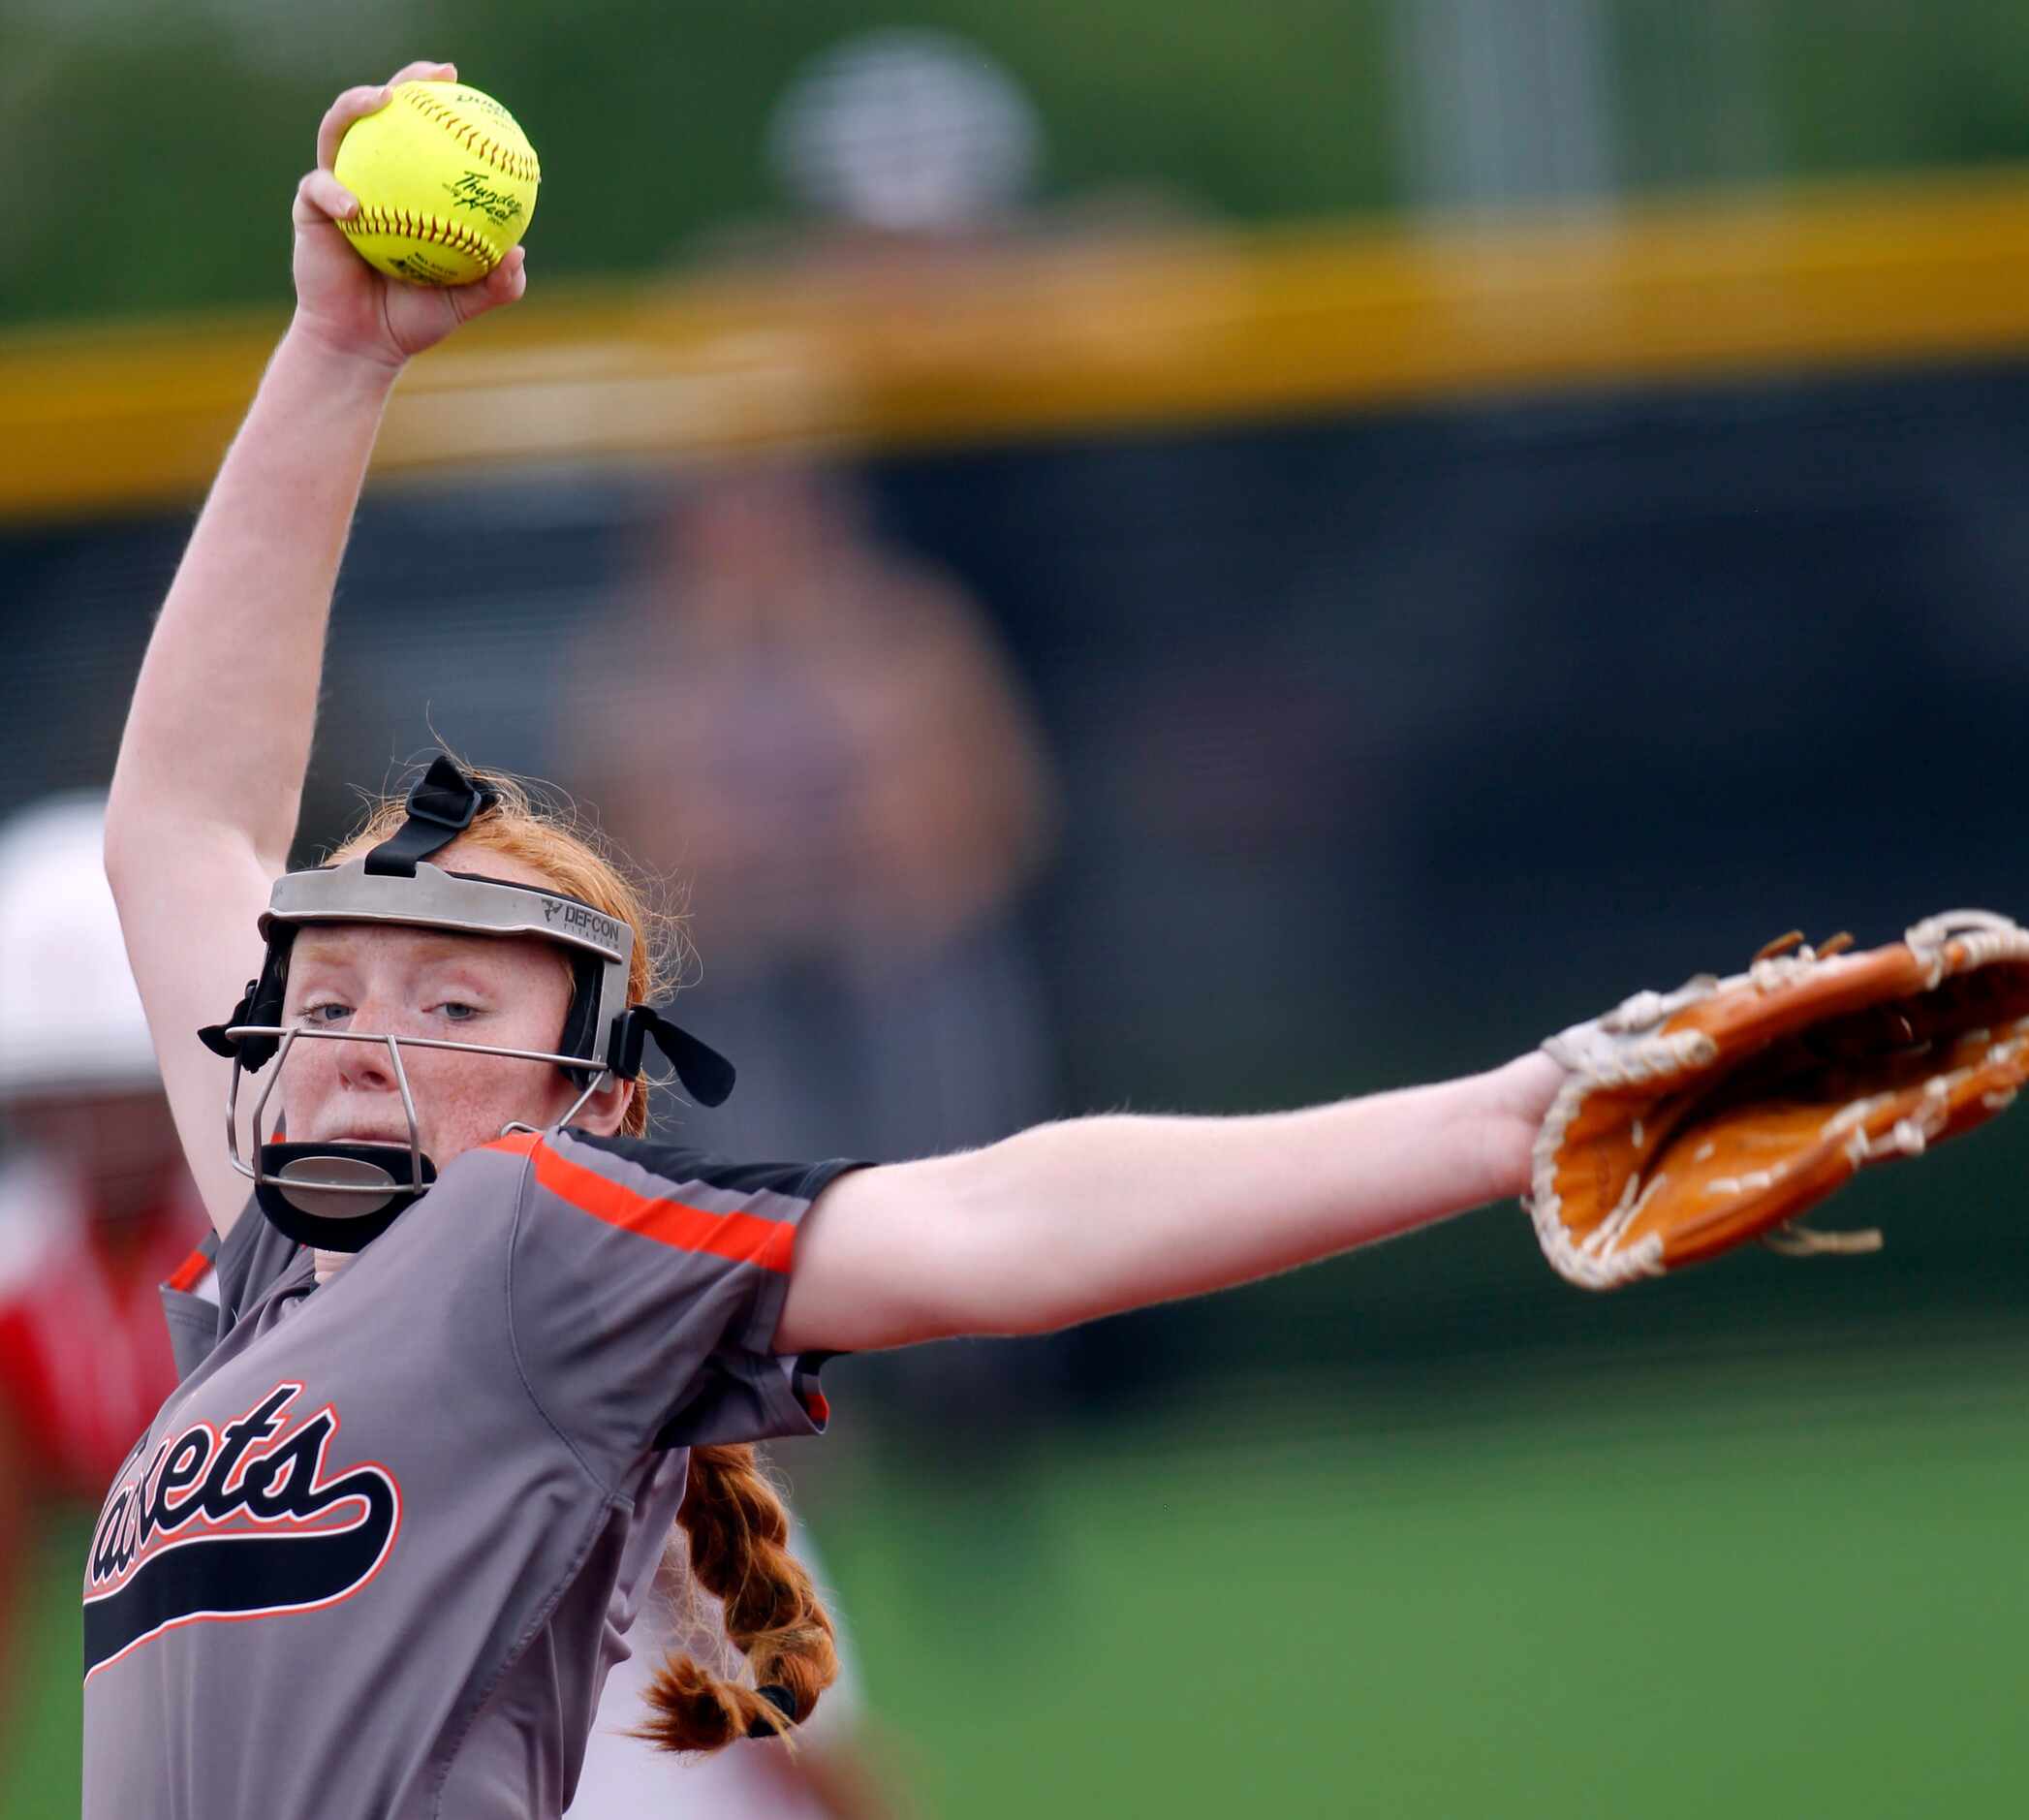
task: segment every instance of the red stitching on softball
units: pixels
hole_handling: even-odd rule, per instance
[[[532,153],[523,153],[487,138],[481,123],[469,119],[448,104],[421,91],[422,85],[406,86],[400,91],[406,101],[434,123],[444,125],[485,161],[515,179],[540,183],[540,164]]]
[[[355,217],[338,223],[344,233],[353,236],[369,233],[392,233],[437,244],[446,245],[477,259],[490,272],[502,256],[486,241],[461,223],[448,222],[439,217],[412,214],[409,210],[362,206]]]

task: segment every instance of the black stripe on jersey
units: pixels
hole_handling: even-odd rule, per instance
[[[185,1621],[279,1615],[322,1608],[349,1595],[369,1578],[385,1551],[394,1521],[394,1498],[385,1480],[376,1475],[361,1479],[369,1504],[368,1519],[347,1529],[322,1534],[216,1537],[178,1545],[148,1560],[120,1591],[84,1605],[84,1664],[87,1675],[163,1631]]]
[[[769,1162],[736,1163],[689,1148],[637,1137],[594,1135],[573,1128],[568,1133],[575,1143],[612,1153],[674,1183],[694,1182],[735,1193],[774,1192],[810,1202],[840,1175],[868,1165],[854,1159],[833,1159],[813,1163]]]

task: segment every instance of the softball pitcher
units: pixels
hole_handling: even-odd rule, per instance
[[[749,1667],[737,1679],[671,1660],[654,1683],[652,1730],[675,1751],[794,1731],[835,1673],[828,1619],[783,1545],[784,1516],[746,1444],[823,1428],[822,1358],[958,1334],[1026,1334],[1266,1275],[1521,1190],[1536,1128],[1563,1071],[1542,1053],[1451,1083],[1242,1119],[1104,1115],[1037,1128],[976,1151],[887,1166],[714,1159],[647,1140],[643,1071],[657,1048],[693,1099],[723,1098],[733,1067],[655,1007],[654,930],[638,894],[599,850],[506,782],[441,761],[317,869],[288,872],[339,557],[384,406],[407,359],[525,289],[520,253],[463,291],[390,285],[356,258],[333,224],[352,204],[329,172],[338,138],[386,92],[366,87],[333,104],[295,206],[297,308],[192,536],[139,675],[110,800],[105,856],[179,1132],[215,1228],[216,1302],[170,1295],[185,1375],[118,1470],[83,1573],[87,1816],[556,1816],[571,1798],[601,1690],[674,1522]]]

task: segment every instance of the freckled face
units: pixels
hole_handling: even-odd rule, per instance
[[[570,974],[556,948],[537,940],[458,935],[380,926],[341,925],[305,928],[292,949],[284,1020],[302,1027],[439,1039],[542,1051],[555,1051],[570,1002]],[[401,1052],[424,1150],[441,1169],[453,1156],[492,1141],[510,1120],[544,1127],[567,1111],[577,1092],[558,1068],[547,1064],[405,1046]],[[351,1139],[407,1144],[408,1126],[392,1060],[385,1045],[305,1040],[293,1045],[278,1089],[290,1142]]]

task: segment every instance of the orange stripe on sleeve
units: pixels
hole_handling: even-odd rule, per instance
[[[780,1272],[791,1270],[795,1226],[741,1212],[714,1213],[672,1199],[644,1196],[564,1157],[532,1135],[516,1133],[485,1147],[533,1155],[537,1183],[593,1217],[679,1250],[704,1253]]]

